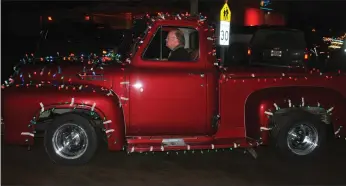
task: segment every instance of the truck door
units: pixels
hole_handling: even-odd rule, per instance
[[[203,66],[200,60],[195,54],[199,52],[198,37],[191,38],[191,32],[198,35],[198,31],[194,28],[180,28],[184,32],[185,40],[185,48],[191,53],[191,60],[187,61],[166,61],[170,51],[165,44],[168,32],[173,27],[159,27],[153,35],[148,45],[144,47],[141,58],[137,63],[142,63],[139,67],[133,68],[130,74],[130,93],[129,97],[130,107],[130,126],[127,132],[130,135],[197,135],[206,134],[207,130],[206,104],[207,100],[207,94],[206,84],[207,80]]]

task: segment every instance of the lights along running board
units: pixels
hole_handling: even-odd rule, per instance
[[[209,136],[134,136],[132,137],[127,137],[127,143],[133,145],[162,145],[163,142],[175,141],[179,140],[183,140],[185,144],[209,144],[213,142],[214,140],[214,138]]]
[[[147,141],[149,140],[145,137],[143,140],[142,136],[140,139],[132,140],[128,140],[128,144],[127,151],[128,153],[137,152],[141,153],[144,152],[153,152],[174,151],[178,151],[201,150],[213,150],[222,149],[251,148],[259,146],[260,142],[252,139],[246,138],[238,138],[220,139],[222,140],[215,139],[212,141],[207,142],[202,137],[202,141],[198,143],[197,141],[191,142],[193,141],[186,140],[186,138],[156,139],[152,141]]]

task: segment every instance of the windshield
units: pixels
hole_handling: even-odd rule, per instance
[[[140,43],[142,39],[146,36],[149,30],[149,27],[147,27],[145,31],[138,37],[134,37],[136,38],[132,45],[131,50],[132,55],[134,55],[137,51],[138,48],[141,43]]]
[[[147,23],[148,22],[148,18],[142,18],[138,19],[138,18],[134,20],[132,30],[132,40],[130,50],[130,54],[132,54],[132,57],[137,51],[137,50],[141,43],[140,42],[147,34],[150,29]]]

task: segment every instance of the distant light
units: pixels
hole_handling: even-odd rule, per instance
[[[340,49],[341,47],[342,46],[335,45],[331,45],[327,47],[329,48],[336,49]]]
[[[314,27],[312,30],[312,32],[315,32],[316,31]]]
[[[85,16],[85,20],[88,21],[90,20],[90,16]]]
[[[247,8],[245,11],[244,25],[246,26],[250,26],[261,25],[262,23],[262,18],[260,17],[261,11],[259,9],[251,8]]]
[[[260,7],[260,9],[270,11],[274,10],[271,8]]]
[[[309,59],[308,58],[308,54],[305,54],[304,57],[305,60]]]
[[[48,20],[51,21],[52,21],[52,17],[50,16],[48,16]]]

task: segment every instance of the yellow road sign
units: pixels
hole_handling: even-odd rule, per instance
[[[220,21],[232,22],[231,21],[231,11],[227,3],[225,3],[220,12]]]

